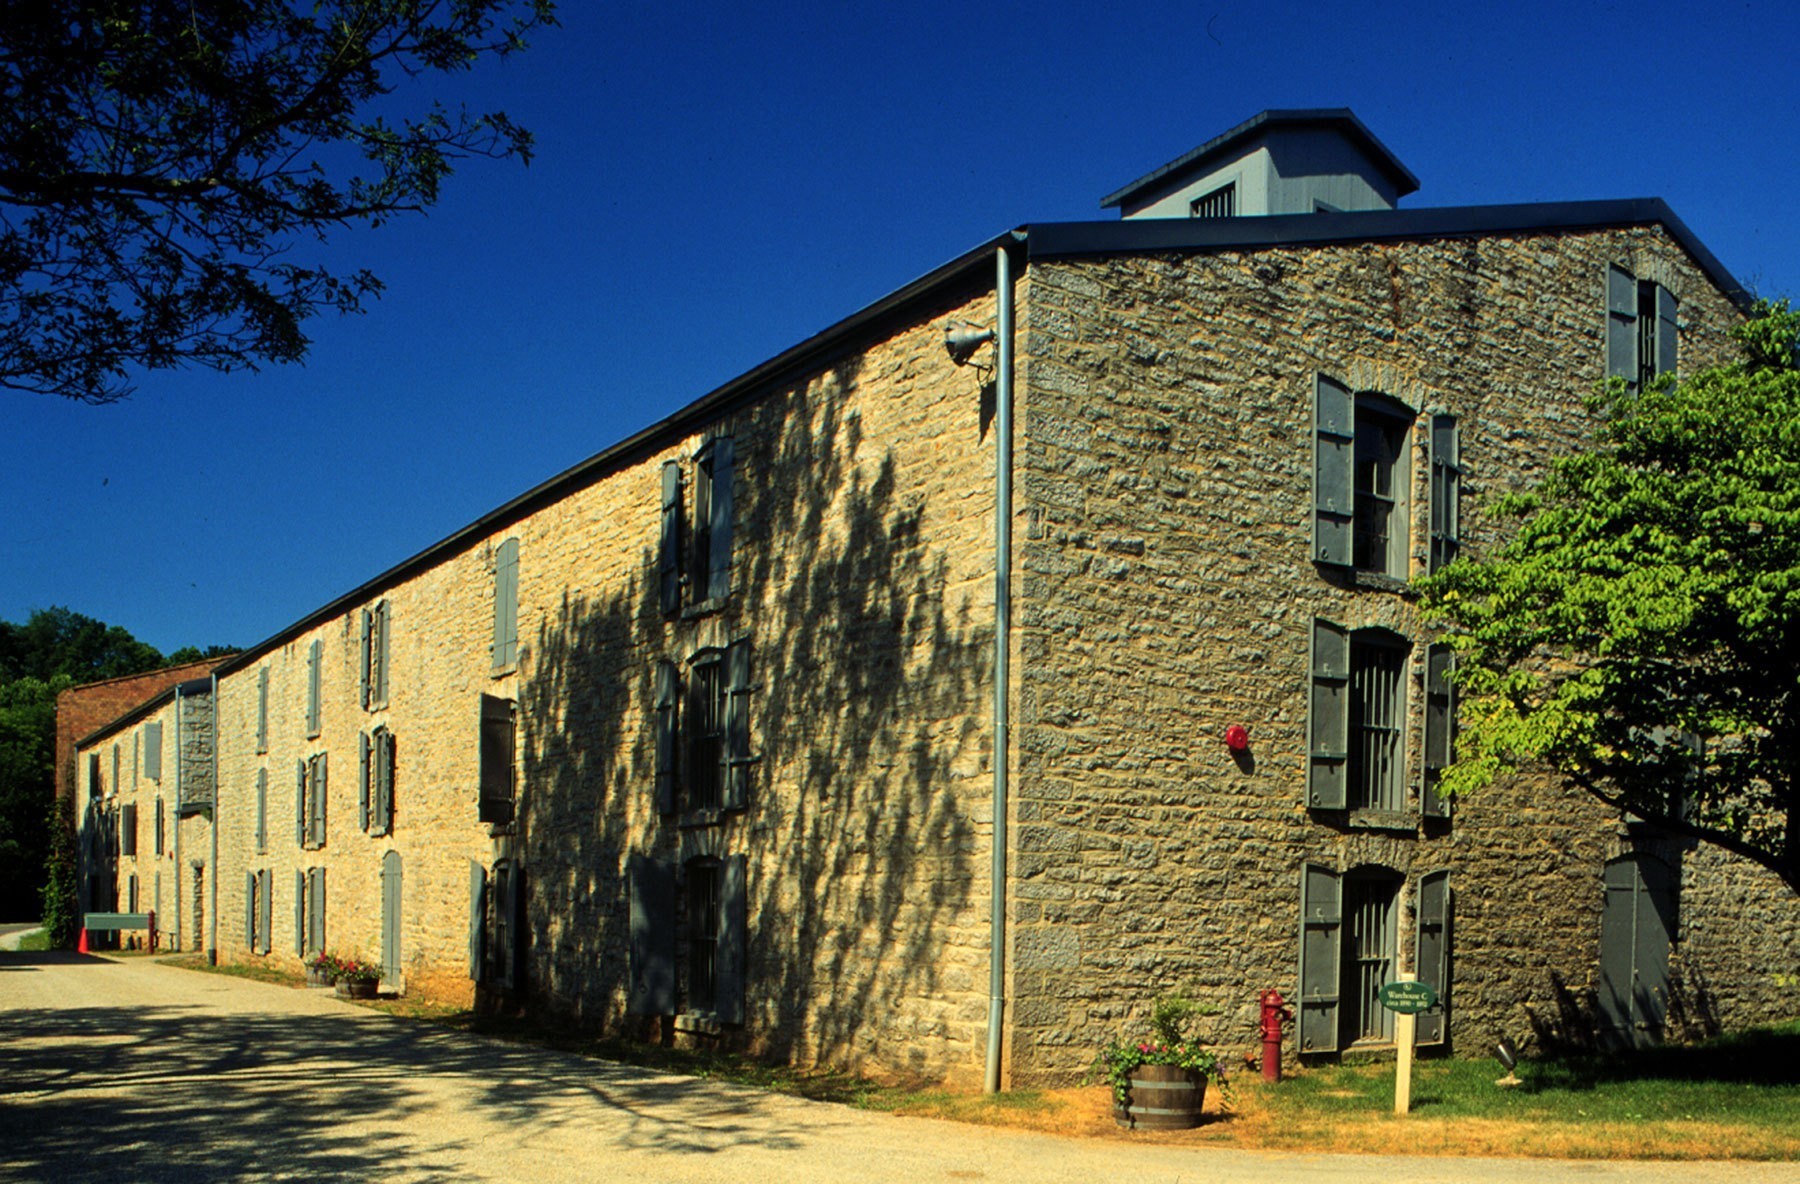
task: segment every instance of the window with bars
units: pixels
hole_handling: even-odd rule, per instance
[[[1399,881],[1388,874],[1353,873],[1344,880],[1344,937],[1345,943],[1342,1028],[1344,1043],[1368,1042],[1385,1043],[1393,1040],[1392,1013],[1378,1002],[1379,988],[1396,977],[1395,902]]]
[[[1380,986],[1397,979],[1399,970],[1402,874],[1390,868],[1370,864],[1343,873],[1326,864],[1308,863],[1301,868],[1301,921],[1297,1037],[1302,1054],[1332,1053],[1354,1045],[1390,1043],[1393,1039],[1392,1013],[1379,1003]],[[1413,923],[1414,955],[1411,968],[1419,980],[1435,988],[1441,1004],[1419,1018],[1416,1041],[1423,1045],[1444,1043],[1448,1032],[1451,897],[1448,871],[1436,870],[1418,875]]]
[[[662,467],[661,528],[659,551],[661,609],[666,614],[677,614],[685,605],[690,612],[709,611],[719,606],[729,596],[734,508],[735,445],[731,436],[717,436],[702,444],[691,461],[691,479],[684,481],[683,461],[669,461]]]
[[[1190,217],[1197,219],[1208,219],[1229,218],[1235,216],[1235,182],[1230,182],[1195,199],[1190,204]]]
[[[704,816],[747,807],[750,772],[757,759],[751,750],[749,701],[754,688],[751,679],[749,638],[740,638],[726,647],[702,649],[682,668],[670,660],[659,661],[655,673],[653,710],[657,812]]]
[[[686,714],[686,736],[688,741],[685,809],[692,811],[718,810],[721,806],[724,777],[726,692],[723,656],[717,649],[701,651],[689,672],[689,691]]]
[[[389,602],[384,599],[361,613],[361,701],[365,710],[376,711],[388,706],[390,613]]]
[[[702,859],[689,862],[687,869],[687,928],[688,934],[687,997],[689,1010],[709,1013],[715,1010],[717,999],[718,952],[721,908],[721,867],[717,860]]]
[[[1662,374],[1676,372],[1678,356],[1678,301],[1671,291],[1652,280],[1642,280],[1626,269],[1615,264],[1608,267],[1606,298],[1606,377],[1622,379],[1635,390]]]
[[[1313,557],[1318,562],[1403,579],[1409,575],[1411,510],[1408,442],[1415,412],[1404,404],[1375,392],[1352,393],[1348,386],[1322,373],[1315,376],[1313,496],[1314,500]],[[1436,474],[1439,511],[1451,504],[1456,473],[1452,453]],[[1430,528],[1448,540],[1454,540],[1455,524],[1450,517],[1433,517]],[[1454,440],[1453,419],[1447,439]]]
[[[1407,529],[1405,501],[1407,421],[1367,399],[1358,399],[1356,406],[1353,483],[1354,497],[1353,567],[1362,570],[1404,578],[1407,573]]]
[[[1351,808],[1399,812],[1404,806],[1405,677],[1407,654],[1404,640],[1383,631],[1369,630],[1352,634],[1350,652],[1349,782]]]

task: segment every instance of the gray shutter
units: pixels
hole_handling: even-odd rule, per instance
[[[258,913],[257,888],[258,884],[258,874],[254,871],[246,873],[245,918],[246,925],[245,936],[245,947],[254,953],[257,947],[256,932],[256,925]]]
[[[391,608],[389,601],[383,600],[377,605],[375,614],[376,642],[372,655],[375,707],[385,708],[389,702],[390,666]]]
[[[750,719],[749,700],[751,689],[750,646],[747,638],[730,643],[726,656],[727,693],[725,707],[725,733],[722,807],[732,811],[746,808],[749,776],[753,759],[750,743]]]
[[[259,953],[268,954],[271,948],[272,914],[272,871],[265,869],[259,873],[261,884],[259,918]]]
[[[308,813],[307,801],[309,768],[306,760],[302,759],[297,762],[296,804],[296,822],[295,841],[297,846],[304,847],[306,842]]]
[[[472,860],[469,865],[470,879],[469,977],[478,983],[484,979],[487,891],[488,879],[486,871],[481,864]]]
[[[675,1012],[675,942],[676,872],[673,864],[635,853],[628,858],[627,873],[629,897],[629,975],[627,1007],[628,1014],[667,1016]]]
[[[154,836],[154,854],[160,856],[165,853],[166,845],[165,802],[163,798],[158,796],[155,801]]]
[[[1448,870],[1421,875],[1418,890],[1417,923],[1418,927],[1415,969],[1418,979],[1431,985],[1440,999],[1436,1007],[1417,1016],[1414,1042],[1419,1045],[1443,1044],[1447,1038],[1447,1019],[1450,1005],[1449,952],[1450,889]]]
[[[1421,813],[1428,817],[1448,817],[1448,805],[1436,790],[1443,771],[1454,760],[1453,747],[1455,731],[1455,700],[1451,677],[1454,667],[1454,653],[1445,642],[1429,644],[1426,651],[1424,734],[1424,780],[1421,798]]]
[[[144,749],[143,756],[144,774],[148,779],[160,781],[162,777],[162,755],[163,729],[160,721],[146,724],[143,737]]]
[[[1317,617],[1313,623],[1310,665],[1311,689],[1308,715],[1308,746],[1309,756],[1307,804],[1311,808],[1342,809],[1347,807],[1347,789],[1350,662],[1350,642],[1348,629]]]
[[[359,733],[359,828],[366,833],[371,831],[371,789],[372,777],[370,736],[366,733]]]
[[[1659,284],[1655,286],[1654,364],[1658,374],[1675,374],[1677,369],[1678,351],[1677,322],[1677,300],[1669,290]]]
[[[681,498],[682,484],[679,462],[668,461],[662,467],[661,524],[659,551],[660,583],[660,600],[662,613],[671,615],[679,611],[681,600]]]
[[[321,730],[322,696],[322,642],[316,638],[310,645],[308,653],[307,722],[307,733],[309,737],[318,735]]]
[[[1308,863],[1302,869],[1299,979],[1300,985],[1296,1038],[1301,1053],[1336,1052],[1339,1041],[1339,1012],[1342,892],[1340,875],[1332,868]]]
[[[266,852],[268,843],[267,826],[268,779],[266,768],[259,768],[257,772],[255,829],[256,853]]]
[[[519,949],[519,919],[522,901],[519,867],[511,861],[501,861],[495,865],[493,876],[493,894],[494,940],[492,953],[494,960],[491,977],[500,987],[509,990],[515,988]]]
[[[731,436],[716,438],[711,444],[711,473],[710,522],[707,526],[711,533],[706,595],[708,599],[723,600],[729,595],[734,506],[734,444]],[[695,573],[695,578],[700,578],[701,573]]]
[[[503,825],[511,822],[514,816],[513,785],[514,703],[509,700],[483,694],[481,698],[480,745],[480,785],[479,818],[482,822]]]
[[[361,705],[366,711],[373,703],[372,661],[372,648],[374,640],[373,613],[368,609],[363,609],[360,614],[361,630],[361,653],[359,687]]]
[[[716,957],[716,982],[714,1010],[720,1022],[738,1024],[744,1023],[745,1008],[747,925],[746,858],[742,854],[730,856],[721,865],[720,931],[717,936]]]
[[[655,749],[655,803],[658,814],[670,814],[676,810],[676,780],[678,744],[678,671],[673,661],[661,660],[657,665],[654,709]]]
[[[376,731],[374,739],[375,778],[373,812],[373,832],[380,835],[391,833],[393,814],[393,795],[395,744],[393,733],[383,728]]]
[[[316,867],[308,870],[308,940],[309,952],[322,951],[326,946],[325,926],[326,906],[326,868]]]
[[[1354,491],[1353,486],[1354,450],[1354,399],[1347,387],[1322,373],[1316,377],[1314,412],[1314,517],[1313,558],[1320,563],[1348,566],[1353,562]]]
[[[309,837],[314,847],[323,847],[326,842],[327,808],[328,798],[328,753],[322,752],[314,756],[311,783]]]
[[[123,835],[121,852],[124,856],[135,857],[137,853],[138,825],[137,808],[135,804],[126,804],[122,811],[122,831]]]
[[[1607,276],[1606,377],[1623,379],[1634,388],[1638,377],[1637,281],[1632,274],[1616,266],[1609,266]]]
[[[1434,573],[1446,566],[1456,558],[1460,545],[1460,460],[1457,421],[1454,415],[1441,413],[1431,416],[1429,440],[1429,542],[1428,571]]]
[[[294,947],[296,957],[304,958],[306,953],[307,923],[307,873],[297,869],[294,874]]]
[[[266,666],[259,669],[258,688],[258,704],[256,728],[256,752],[265,753],[268,749],[268,728],[269,670]]]
[[[402,860],[398,851],[390,850],[384,855],[381,872],[382,914],[382,956],[383,974],[390,984],[397,985],[401,975]]]
[[[515,536],[502,542],[496,554],[494,618],[494,635],[492,649],[492,667],[496,672],[515,665],[517,654],[517,614],[519,542]]]

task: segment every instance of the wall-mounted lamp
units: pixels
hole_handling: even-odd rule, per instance
[[[1239,724],[1233,724],[1227,728],[1225,735],[1225,742],[1228,749],[1234,753],[1240,753],[1246,751],[1249,746],[1249,736],[1246,728]]]
[[[994,340],[996,335],[994,329],[978,330],[968,325],[946,326],[945,347],[950,357],[957,366],[966,365],[977,349],[983,345]]]

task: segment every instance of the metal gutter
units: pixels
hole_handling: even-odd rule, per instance
[[[1660,198],[1628,199],[1259,216],[1219,219],[1151,218],[1110,221],[1035,223],[1029,227],[1030,258],[1157,252],[1202,252],[1381,241],[1550,233],[1650,224],[1662,224],[1716,286],[1744,312],[1754,303],[1742,285]]]

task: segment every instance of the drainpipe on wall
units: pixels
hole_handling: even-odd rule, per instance
[[[210,674],[211,782],[212,788],[210,851],[207,887],[209,902],[205,941],[209,963],[218,965],[217,945],[219,928],[218,905],[219,881],[219,816],[223,795],[220,790],[218,772],[218,751],[219,710],[218,679],[215,672]]]
[[[160,928],[172,935],[178,953],[184,943],[182,899],[181,862],[181,809],[183,797],[182,774],[182,721],[183,709],[181,688],[177,684],[174,697],[174,745],[173,808],[170,812],[173,825],[173,838],[172,851],[174,866],[173,884],[174,902],[174,927],[170,928],[162,924],[163,918],[158,918]]]
[[[990,945],[990,994],[985,1089],[988,1094],[999,1092],[1002,1078],[1007,852],[1011,608],[1010,587],[1012,526],[1013,282],[1011,241],[996,250],[995,424],[996,444],[995,593],[993,795]]]

